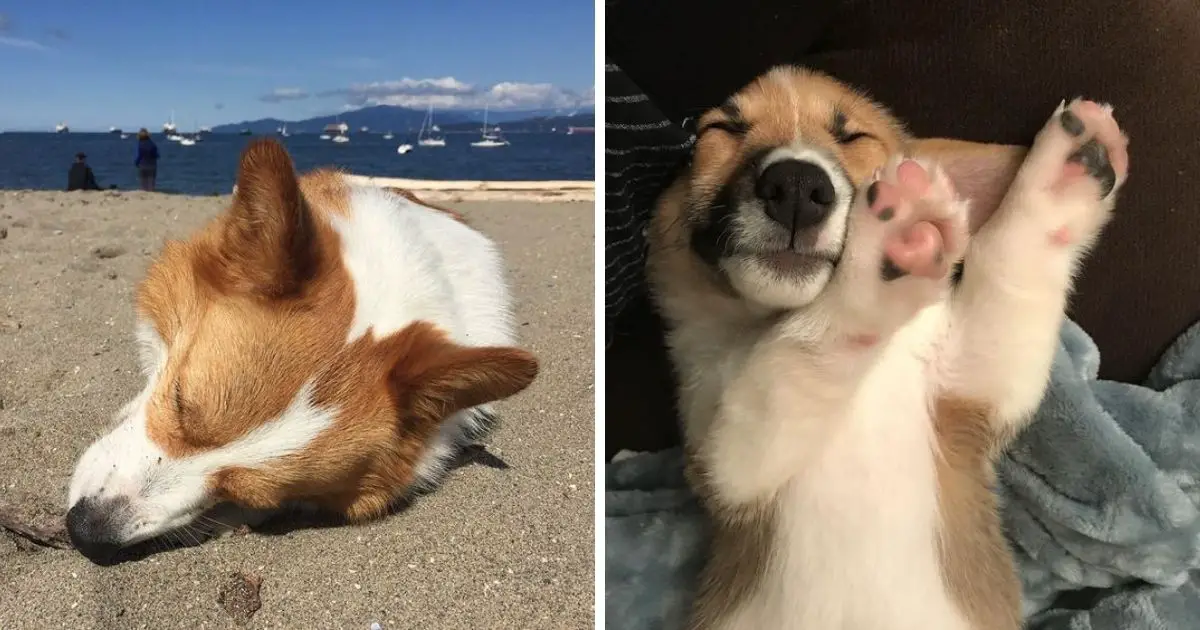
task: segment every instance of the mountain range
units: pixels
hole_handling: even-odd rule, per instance
[[[273,133],[286,122],[289,132],[317,133],[325,126],[341,121],[348,125],[352,133],[364,126],[375,132],[392,131],[399,133],[418,131],[425,117],[427,111],[396,106],[379,105],[346,112],[338,115],[321,116],[295,121],[268,118],[214,126],[213,133],[235,133],[245,130],[255,134]],[[487,116],[489,125],[498,124],[506,131],[517,132],[549,131],[553,128],[564,130],[568,126],[594,126],[594,108],[586,107],[574,112],[559,110],[522,110],[488,111]],[[467,131],[480,129],[485,111],[479,110],[446,110],[434,112],[435,123],[444,131]]]

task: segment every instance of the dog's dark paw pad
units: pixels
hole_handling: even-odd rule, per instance
[[[903,270],[890,260],[885,258],[882,262],[881,269],[881,277],[886,282],[890,282],[908,275],[908,272]]]
[[[1083,121],[1073,112],[1069,109],[1065,109],[1060,116],[1060,121],[1065,131],[1070,135],[1076,137],[1080,136],[1086,131],[1086,127]]]
[[[868,207],[874,206],[879,194],[880,183],[876,181],[869,186],[866,191],[866,198]]]
[[[1108,150],[1097,139],[1091,139],[1070,155],[1067,160],[1070,163],[1075,163],[1083,166],[1087,174],[1096,179],[1101,185],[1101,197],[1107,196],[1115,186],[1116,180],[1116,174],[1108,155]],[[1064,116],[1070,112],[1064,111]]]

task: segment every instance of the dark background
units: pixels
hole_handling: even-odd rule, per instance
[[[944,136],[984,142],[1027,144],[1061,100],[1082,96],[1111,103],[1131,143],[1131,175],[1121,194],[1116,215],[1082,273],[1069,315],[1093,336],[1102,353],[1101,378],[1139,383],[1171,342],[1200,317],[1200,205],[1193,197],[1193,178],[1200,174],[1200,8],[1196,0],[1057,0],[1017,2],[871,0],[834,2],[691,2],[683,0],[610,1],[606,18],[606,54],[670,117],[678,121],[716,105],[774,64],[793,63],[819,69],[863,89],[894,111],[917,136]],[[657,449],[676,443],[673,393],[659,328],[643,296],[618,315],[606,360],[606,415],[609,455],[620,448]]]

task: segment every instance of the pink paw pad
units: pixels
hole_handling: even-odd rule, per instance
[[[913,221],[910,225],[904,225],[886,236],[883,245],[884,258],[881,272],[883,279],[889,281],[908,275],[935,278],[943,277],[948,271],[944,251],[954,244],[948,238],[949,224],[932,216],[921,216],[926,205],[934,202],[926,198],[933,187],[933,178],[920,164],[912,160],[905,160],[896,167],[893,182],[882,179],[873,183],[866,191],[869,212],[880,221],[901,223]]]

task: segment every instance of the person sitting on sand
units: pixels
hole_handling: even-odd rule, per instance
[[[135,160],[135,166],[138,170],[140,186],[143,191],[155,191],[157,165],[159,154],[157,147],[151,138],[147,129],[143,128],[138,131],[138,142]]]
[[[71,166],[68,175],[67,191],[86,190],[101,190],[97,182],[93,172],[86,162],[86,155],[81,152],[76,154],[76,160]]]

